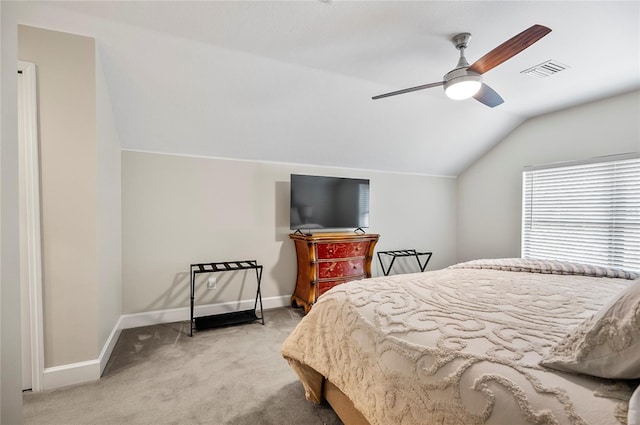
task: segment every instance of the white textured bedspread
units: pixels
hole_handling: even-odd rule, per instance
[[[514,263],[489,265],[472,262],[437,271],[368,279],[337,286],[322,296],[282,345],[282,353],[303,382],[308,400],[320,402],[323,377],[331,381],[347,395],[372,425],[427,424],[493,424],[506,425],[529,424],[568,424],[617,425],[626,423],[629,398],[636,383],[606,380],[556,371],[539,365],[540,358],[569,330],[594,313],[632,281],[619,278],[584,276],[582,271],[566,274],[536,266],[523,268]]]

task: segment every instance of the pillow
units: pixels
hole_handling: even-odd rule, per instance
[[[540,365],[564,371],[581,373],[604,378],[621,379],[633,379],[640,378],[640,279],[638,279],[590,318],[579,325],[554,346],[541,360]]]

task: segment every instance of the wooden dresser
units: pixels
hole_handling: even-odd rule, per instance
[[[349,281],[371,277],[371,267],[374,251],[379,235],[375,234],[356,234],[330,233],[306,235],[297,233],[289,235],[295,244],[297,259],[297,279],[294,293],[291,298],[291,305],[295,307],[304,307],[306,314],[321,295],[332,287]]]

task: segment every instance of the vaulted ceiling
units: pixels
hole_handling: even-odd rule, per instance
[[[124,149],[425,174],[455,176],[528,118],[640,88],[640,2],[634,1],[328,1],[293,1],[25,2],[15,6],[20,23],[95,37],[100,63],[105,74],[121,144]],[[465,55],[470,63],[533,24],[547,25],[553,31],[531,47],[484,75],[484,80],[504,98],[505,103],[493,109],[473,100],[455,101],[448,99],[440,87],[373,101],[372,95],[437,81],[457,64],[458,54],[450,40],[456,33],[469,32],[473,35]],[[521,72],[550,59],[569,66],[566,70],[545,78],[535,78]]]

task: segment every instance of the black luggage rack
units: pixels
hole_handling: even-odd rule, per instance
[[[404,249],[406,250],[401,250],[379,251],[377,254],[383,273],[387,277],[397,257],[415,257],[421,272],[424,272],[429,261],[432,255],[432,252],[418,252],[414,249]],[[391,256],[392,258],[390,263],[387,269],[385,269],[382,259],[381,254]],[[427,256],[427,257],[423,265],[420,260],[419,256]]]
[[[261,279],[263,266],[258,264],[256,260],[242,260],[238,261],[232,261],[190,264],[190,336],[193,336],[194,327],[198,330],[243,323],[247,323],[260,320],[264,326],[264,320],[263,307],[261,295]],[[244,270],[249,270],[253,268],[256,272],[257,286],[256,296],[253,309],[244,310],[198,317],[194,317],[195,291],[196,274],[207,273],[226,272]],[[257,316],[256,311],[259,302],[260,304],[260,316]]]

